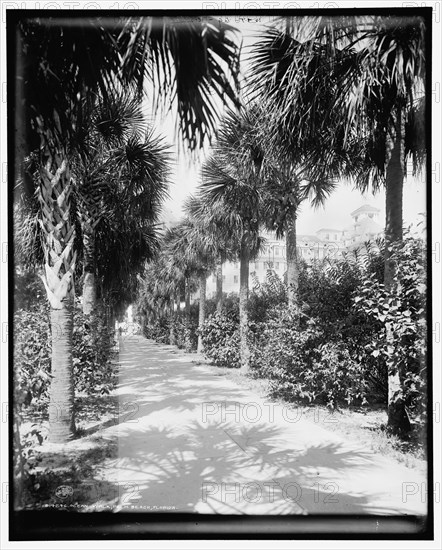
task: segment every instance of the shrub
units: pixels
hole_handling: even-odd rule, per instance
[[[51,335],[49,313],[47,305],[43,303],[37,303],[28,310],[20,309],[14,313],[14,400],[29,414],[41,413],[46,414],[49,401],[49,390],[51,375]],[[100,313],[86,317],[78,310],[74,310],[73,349],[74,380],[76,392],[84,392],[89,395],[110,393],[115,383],[115,375],[112,363],[113,330],[106,326]]]
[[[181,317],[179,318],[175,318],[173,321],[175,333],[175,342],[178,348],[184,350],[189,353],[197,349],[197,340],[198,322],[193,317],[187,322],[185,318]]]
[[[43,303],[36,303],[27,310],[19,309],[14,315],[14,402],[23,406],[30,411],[41,413],[47,410],[49,398],[50,368],[51,338],[48,307]]]
[[[273,270],[267,270],[265,281],[261,284],[255,275],[253,278],[253,288],[250,294],[248,306],[249,320],[252,323],[259,323],[266,320],[275,307],[285,304],[287,299],[287,290],[286,286],[280,277]]]
[[[177,345],[178,349],[183,349],[187,352],[191,352],[197,349],[198,329],[198,303],[192,303],[190,309],[190,319],[188,320],[184,311],[170,315],[152,316],[149,322],[143,322],[143,333],[146,338],[152,339],[158,343]]]
[[[353,297],[359,290],[367,273],[377,281],[383,281],[383,242],[380,238],[375,242],[365,243],[365,252],[354,251],[334,261],[324,260],[315,262],[310,267],[303,263],[300,270],[299,294],[305,314],[301,319],[301,328],[304,328],[308,318],[313,319],[324,334],[324,340],[344,345],[350,357],[364,367],[365,379],[370,388],[370,400],[387,403],[387,380],[385,364],[366,353],[367,346],[379,331],[380,327],[355,307]]]
[[[268,321],[254,350],[254,366],[260,374],[270,379],[271,394],[293,400],[321,401],[334,408],[343,403],[365,402],[367,390],[363,369],[351,356],[343,343],[327,341],[323,332],[314,321],[310,321],[305,329],[301,330],[297,323],[297,314],[293,308],[280,308],[279,317]]]
[[[37,464],[38,460],[35,450],[37,443],[41,444],[44,438],[40,424],[34,424],[28,433],[21,433],[22,418],[35,420],[36,415],[46,417],[49,401],[49,391],[51,376],[51,331],[48,306],[41,300],[29,300],[27,302],[28,309],[17,309],[14,314],[14,403],[13,426],[14,450],[13,460],[16,483],[15,505],[20,508],[30,496],[26,493],[32,471]],[[76,392],[83,392],[90,396],[106,394],[113,388],[116,380],[112,364],[113,331],[108,329],[99,314],[87,318],[77,309],[74,314],[73,348],[74,382]],[[80,399],[76,398],[76,407]]]
[[[116,382],[115,371],[112,362],[112,348],[114,344],[114,331],[104,323],[104,317],[98,309],[96,313],[86,316],[78,308],[74,313],[73,346],[74,380],[76,392],[83,392],[89,395],[98,395],[109,394]]]
[[[33,269],[20,272],[14,272],[14,293],[13,302],[15,311],[22,310],[30,310],[34,307],[39,306],[44,306],[46,299],[46,292],[41,279]]]
[[[238,312],[232,308],[225,308],[220,312],[216,312],[207,318],[202,329],[202,339],[205,356],[211,360],[216,366],[236,367],[240,367],[239,334],[239,321]]]
[[[169,339],[170,329],[169,323],[169,319],[166,317],[159,317],[152,322],[144,325],[143,329],[143,333],[146,338],[151,339],[159,343],[168,343]]]
[[[302,265],[299,280],[299,296],[300,302],[305,304],[308,317],[316,319],[323,331],[329,336],[339,333],[343,336],[345,332],[352,328],[354,323],[354,309],[352,299],[352,293],[358,288],[361,278],[361,265],[356,256],[348,256],[330,263],[328,259],[316,261],[310,266]]]
[[[391,287],[388,292],[383,284],[372,275],[366,274],[363,279],[361,288],[353,295],[355,306],[377,329],[365,347],[366,354],[379,363],[385,365],[385,372],[393,373],[398,372],[402,387],[395,399],[403,399],[410,415],[418,422],[424,422],[426,418],[426,333],[427,329],[425,316],[426,308],[426,289],[425,258],[423,254],[423,243],[418,239],[406,237],[403,243],[393,246],[393,257],[398,267]],[[391,337],[387,339],[387,329],[391,330]]]

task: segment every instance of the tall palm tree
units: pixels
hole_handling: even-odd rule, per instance
[[[237,258],[238,249],[235,234],[231,232],[229,226],[225,224],[223,219],[214,213],[213,204],[204,201],[204,196],[197,197],[192,196],[185,202],[184,209],[187,215],[193,222],[196,228],[196,242],[200,242],[199,248],[205,250],[204,254],[212,258],[210,263],[214,263],[216,282],[216,306],[218,312],[222,310],[223,300],[223,284],[222,265],[227,260],[233,260]]]
[[[300,165],[296,166],[282,156],[274,158],[272,153],[267,152],[266,157],[270,156],[270,160],[266,162],[266,173],[264,189],[264,210],[263,214],[267,228],[276,232],[277,239],[285,235],[286,241],[287,278],[287,286],[288,304],[299,310],[298,294],[299,276],[296,223],[300,208],[303,202],[310,199],[314,207],[318,207],[323,204],[335,187],[335,182],[330,179],[324,179],[320,181],[309,179],[308,174]],[[267,150],[272,151],[271,147]]]
[[[83,282],[83,313],[90,314],[96,305],[95,231],[97,226],[105,215],[118,221],[118,217],[113,214],[114,209],[121,211],[122,202],[126,205],[125,216],[132,216],[141,226],[158,221],[161,204],[167,194],[168,159],[167,150],[161,139],[155,137],[148,129],[143,140],[142,133],[144,120],[138,104],[130,96],[119,94],[104,103],[100,100],[94,115],[90,121],[89,128],[80,129],[86,135],[78,162],[74,164],[75,186],[83,240],[84,275]]]
[[[136,302],[137,311],[143,321],[143,325],[147,321],[148,326],[167,314],[166,313],[167,304],[171,310],[174,303],[176,283],[171,276],[171,272],[168,268],[166,255],[161,254],[156,257],[154,261],[148,263],[139,279],[140,284],[138,290]],[[170,315],[171,332],[170,333],[170,344],[174,344],[174,335],[172,332],[173,322],[173,315]]]
[[[288,152],[297,160],[304,157],[319,174],[329,173],[330,167],[335,165],[335,173],[352,177],[357,186],[365,192],[371,185],[375,190],[385,183],[386,191],[386,236],[389,243],[402,239],[402,188],[405,172],[404,165],[407,155],[412,156],[416,170],[423,159],[425,151],[425,137],[423,130],[425,67],[425,23],[421,17],[372,16],[352,17],[318,17],[287,19],[283,30],[270,30],[254,52],[254,82],[266,99],[274,104],[273,123]],[[391,279],[391,271],[386,261],[386,283]]]
[[[203,230],[202,226],[198,224],[195,220],[187,216],[175,227],[176,231],[174,240],[170,244],[170,250],[175,259],[180,258],[179,263],[189,273],[191,273],[198,278],[199,294],[199,312],[198,327],[201,329],[205,319],[206,289],[206,281],[209,274],[213,269],[216,258]],[[202,353],[202,341],[201,336],[199,334],[197,352]],[[186,293],[186,308],[188,301],[188,293]]]
[[[105,91],[109,87],[111,75],[119,71],[120,60],[112,39],[112,30],[86,19],[81,30],[74,25],[65,28],[51,19],[47,21],[36,18],[22,17],[13,27],[18,39],[18,66],[21,70],[17,76],[16,113],[19,141],[16,145],[16,168],[22,163],[20,156],[36,149],[39,153],[39,180],[37,184],[45,261],[43,279],[51,307],[52,345],[52,378],[49,409],[50,439],[54,442],[63,442],[73,437],[75,426],[73,407],[72,349],[72,296],[76,254],[74,249],[75,233],[71,215],[71,198],[72,192],[70,163],[74,153],[71,138],[76,126],[90,110],[94,95],[99,90]],[[91,51],[95,54],[92,60]]]
[[[197,278],[200,291],[199,316],[199,324],[204,323],[206,292],[206,279],[213,266],[214,258],[200,229],[195,220],[185,216],[179,223],[169,230],[165,236],[164,243],[164,254],[167,255],[170,264],[183,273],[185,285],[185,314],[187,339],[190,335],[190,302],[192,287],[192,279]],[[189,352],[191,347],[190,341],[186,340],[186,348]],[[201,341],[199,338],[198,342],[201,350]]]
[[[199,279],[200,294],[199,307],[199,319],[198,352],[202,353],[203,347],[201,330],[205,321],[206,284],[208,275],[215,270],[217,277],[217,309],[220,310],[222,306],[222,271],[221,272],[221,288],[218,280],[220,276],[220,265],[222,270],[222,262],[229,257],[233,257],[234,242],[227,226],[214,219],[210,211],[210,206],[202,202],[200,198],[191,196],[184,204],[186,218],[181,231],[186,237],[188,242],[187,253],[194,263],[195,271]]]
[[[53,330],[50,420],[50,440],[62,443],[73,437],[75,426],[73,402],[72,355],[72,294],[76,255],[74,248],[75,233],[70,214],[72,189],[70,163],[75,154],[75,141],[71,139],[81,122],[91,116],[98,92],[104,99],[119,81],[125,86],[134,85],[141,91],[145,77],[149,78],[161,97],[169,97],[169,105],[177,101],[180,132],[193,150],[212,134],[216,123],[216,97],[235,99],[235,89],[230,83],[230,76],[235,82],[238,71],[238,48],[230,37],[231,28],[223,24],[215,25],[207,21],[178,22],[168,18],[154,19],[83,18],[76,20],[31,18],[14,14],[8,20],[8,31],[14,34],[13,43],[18,39],[17,54],[19,71],[14,97],[17,116],[16,171],[26,153],[38,149],[40,156],[40,175],[38,186],[42,229],[44,236],[45,269],[43,278],[51,308],[51,325],[62,330]]]
[[[200,189],[200,195],[205,203],[211,204],[212,219],[221,220],[238,239],[240,270],[240,289],[239,293],[241,370],[246,374],[250,367],[250,350],[248,342],[248,314],[247,310],[249,289],[249,264],[260,248],[261,243],[259,231],[263,224],[262,213],[262,162],[265,154],[253,138],[256,121],[256,110],[243,108],[237,113],[229,112],[223,119],[212,154],[203,166],[203,179]]]
[[[111,319],[115,317],[115,313],[127,307],[136,295],[138,276],[142,275],[146,262],[156,257],[160,244],[160,233],[158,227],[140,214],[136,215],[131,210],[132,198],[125,197],[125,191],[120,189],[119,192],[109,193],[107,199],[108,203],[112,201],[114,205],[103,217],[96,231],[96,260],[95,264],[98,287],[100,291],[100,299],[107,303]]]
[[[426,52],[425,29],[429,22],[420,17],[396,16],[367,16],[291,18],[285,20],[281,29],[270,30],[255,50],[253,69],[257,91],[270,102],[275,114],[274,121],[276,132],[284,141],[288,151],[298,159],[303,156],[317,172],[327,171],[330,164],[336,162],[346,174],[351,176],[359,188],[365,191],[371,186],[375,190],[384,184],[386,189],[386,246],[384,282],[387,289],[391,287],[395,269],[391,256],[392,244],[402,240],[402,207],[403,183],[407,156],[412,156],[415,171],[422,164],[425,154],[425,135],[423,131]],[[389,425],[395,431],[407,430],[409,425],[402,397],[401,378],[398,368],[389,372]],[[319,149],[311,147],[314,142],[320,145]]]

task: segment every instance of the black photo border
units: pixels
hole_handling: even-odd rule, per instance
[[[173,513],[134,513],[39,511],[17,511],[13,509],[14,485],[12,465],[12,421],[9,425],[9,541],[24,541],[156,539],[242,539],[379,540],[434,540],[434,500],[428,496],[428,516],[334,515],[304,515],[264,516],[213,515]],[[144,10],[6,10],[7,40],[7,76],[8,118],[7,122],[8,148],[8,166],[12,168],[15,164],[14,135],[16,84],[16,30],[19,19],[31,17],[64,17],[71,18],[121,16],[164,16],[179,17],[264,16],[317,15],[324,12],[330,15],[369,14],[423,17],[426,25],[426,132],[427,146],[426,173],[428,306],[427,304],[428,364],[430,368],[433,356],[432,329],[432,256],[431,251],[432,233],[431,174],[432,160],[431,149],[432,107],[431,103],[432,73],[432,7],[385,7],[364,7],[351,9],[343,8],[244,10],[186,10],[182,9]],[[13,308],[14,264],[12,259],[8,266],[9,304],[8,312],[9,334],[8,348],[9,356],[9,410],[13,410]],[[10,258],[14,258],[13,225],[13,202],[14,168],[8,171],[8,235]],[[430,414],[427,429],[428,471],[427,478],[428,488],[433,488],[433,425]],[[432,368],[428,369],[428,412],[433,408],[433,385]]]

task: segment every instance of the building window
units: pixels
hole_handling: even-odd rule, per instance
[[[329,240],[330,239],[330,235],[328,234],[326,234],[326,240]]]
[[[275,255],[278,256],[279,256],[279,248],[277,247],[275,247]]]
[[[258,270],[259,268],[259,262],[255,262],[255,270]]]
[[[238,283],[238,276],[236,275],[234,275],[234,283]]]
[[[336,234],[334,236],[336,241],[337,239],[338,241],[338,234]]]

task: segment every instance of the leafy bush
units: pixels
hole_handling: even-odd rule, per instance
[[[22,418],[35,420],[36,416],[47,417],[51,376],[51,331],[48,305],[41,300],[29,298],[26,302],[27,309],[17,309],[14,314],[14,403],[13,426],[14,450],[13,463],[16,482],[15,505],[20,508],[29,497],[29,484],[38,461],[35,447],[43,441],[45,435],[40,424],[34,424],[28,433],[21,433]],[[83,392],[90,396],[107,395],[114,387],[116,380],[112,362],[113,331],[108,329],[99,314],[87,318],[77,309],[74,313],[73,348],[74,380],[76,393]],[[75,403],[77,407],[80,399],[78,395]]]
[[[169,319],[165,317],[160,317],[153,322],[144,325],[143,333],[146,338],[151,339],[159,343],[168,343],[169,341],[170,328],[169,323]]]
[[[51,347],[51,339],[48,307],[43,303],[36,303],[27,310],[20,309],[14,313],[14,399],[15,403],[22,405],[30,411],[40,413],[47,410],[49,400],[48,387],[49,389],[51,363],[50,359]]]
[[[300,270],[299,294],[306,315],[301,318],[301,328],[304,328],[308,318],[313,319],[324,334],[324,340],[344,345],[350,356],[364,367],[365,379],[369,385],[371,401],[387,402],[387,378],[385,365],[366,353],[367,346],[379,331],[379,326],[354,306],[353,298],[360,290],[364,276],[371,275],[375,281],[383,281],[383,253],[384,244],[382,238],[376,241],[365,243],[365,251],[354,251],[332,262],[327,260],[314,262],[310,267],[303,263]]]
[[[48,306],[42,303],[37,303],[27,310],[21,309],[15,312],[14,319],[14,401],[23,407],[27,414],[41,413],[46,415],[49,402],[49,390],[51,375],[51,333]],[[73,349],[74,380],[76,392],[84,392],[90,395],[108,393],[113,389],[115,382],[115,375],[112,363],[113,330],[108,329],[99,313],[86,318],[80,310],[74,310]]]
[[[188,320],[184,311],[178,319],[175,320],[177,328],[176,333],[176,344],[179,348],[184,350],[189,353],[197,349],[198,331],[198,325],[199,307],[197,303],[192,303],[190,307],[190,316]]]
[[[249,320],[252,324],[261,322],[266,320],[276,306],[285,304],[287,299],[287,290],[286,286],[280,277],[273,270],[267,270],[265,281],[261,284],[255,275],[253,278],[253,288],[250,294],[248,306]]]
[[[99,311],[86,317],[78,308],[74,313],[73,348],[74,381],[76,392],[83,392],[89,395],[98,395],[109,394],[115,386],[116,380],[116,375],[112,360],[112,348],[114,344],[114,331],[103,322],[104,317]]]
[[[27,270],[29,271],[16,272],[14,275],[14,311],[22,310],[30,310],[38,305],[43,306],[46,300],[46,292],[42,281],[35,272],[34,270]]]
[[[207,318],[201,331],[204,351],[205,356],[211,360],[216,366],[236,367],[240,367],[239,332],[239,317],[237,309],[229,304],[220,312],[215,312]]]
[[[183,315],[172,317],[160,317],[148,324],[144,325],[143,333],[146,338],[151,339],[158,343],[175,345],[180,349],[184,349],[187,353],[196,350],[197,346],[198,322],[195,318],[191,318],[189,323]]]
[[[266,323],[260,339],[254,350],[254,366],[261,375],[270,379],[271,394],[293,400],[321,401],[334,408],[345,402],[348,404],[356,402],[364,403],[366,401],[367,387],[362,366],[354,361],[343,343],[327,341],[323,332],[314,321],[310,321],[305,329],[301,330],[297,323],[297,313],[293,308],[279,307],[279,315]]]
[[[397,268],[393,283],[389,290],[372,275],[366,274],[363,279],[361,287],[353,297],[355,306],[377,329],[365,347],[366,354],[379,363],[384,365],[386,372],[393,373],[398,372],[403,390],[396,395],[394,399],[403,399],[411,416],[418,422],[424,422],[426,415],[426,333],[427,329],[425,316],[426,308],[426,285],[425,260],[422,240],[406,237],[403,243],[393,246],[393,258],[396,263]],[[387,330],[390,330],[390,338],[387,337]]]

